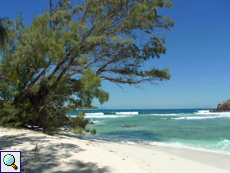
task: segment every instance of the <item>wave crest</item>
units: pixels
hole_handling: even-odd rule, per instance
[[[134,115],[135,114],[140,114],[137,112],[114,112],[117,114],[130,114]]]
[[[130,115],[86,115],[85,118],[114,118],[127,117],[133,117]]]
[[[173,114],[151,114],[149,115],[162,116],[174,116],[179,114],[171,113]]]

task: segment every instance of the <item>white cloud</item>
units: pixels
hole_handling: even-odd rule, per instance
[[[208,82],[215,82],[219,80],[220,76],[219,74],[217,77],[213,78],[204,77],[203,80],[203,81]]]

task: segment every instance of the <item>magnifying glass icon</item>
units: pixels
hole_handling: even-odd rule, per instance
[[[16,171],[18,168],[15,164],[15,159],[13,155],[9,154],[8,154],[4,156],[3,160],[4,164],[8,166],[12,166]]]

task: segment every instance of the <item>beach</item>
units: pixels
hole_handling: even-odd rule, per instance
[[[67,134],[62,133],[58,133],[53,136],[46,135],[39,131],[34,131],[26,129],[16,129],[0,128],[0,151],[21,151],[22,160],[21,167],[22,172],[43,173],[59,173],[63,172],[74,173],[102,173],[106,172],[117,173],[143,173],[147,172],[154,173],[202,173],[206,172],[211,173],[230,173],[230,155],[221,154],[176,147],[169,147],[154,145],[155,146],[143,145],[133,145],[102,141],[93,139],[86,139],[80,136],[77,138]]]

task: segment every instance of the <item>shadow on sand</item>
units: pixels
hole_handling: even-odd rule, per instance
[[[101,173],[110,172],[109,167],[99,168],[96,163],[89,162],[85,163],[81,162],[81,158],[70,158],[76,153],[83,152],[85,151],[76,144],[66,142],[62,144],[62,138],[66,138],[60,136],[59,138],[55,136],[47,137],[45,135],[39,136],[26,136],[26,133],[22,133],[17,135],[5,135],[0,137],[0,150],[3,151],[10,148],[11,151],[21,151],[21,168],[22,172],[41,173]],[[60,139],[60,143],[53,143],[51,138]],[[32,148],[24,147],[26,146],[33,146]],[[17,146],[17,148],[14,147]]]

